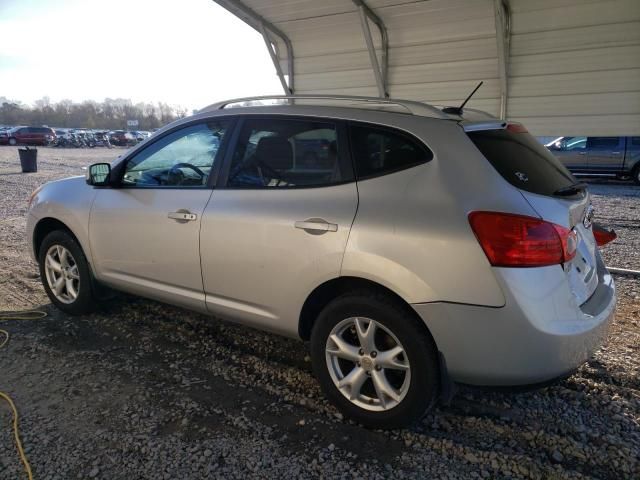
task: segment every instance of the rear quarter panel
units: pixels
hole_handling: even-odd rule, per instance
[[[358,182],[359,207],[346,250],[341,274],[371,279],[393,290],[409,303],[421,303],[438,301],[464,303],[499,307],[505,305],[505,298],[486,257],[470,227],[467,216],[473,210],[503,211],[536,216],[533,210],[518,191],[501,177],[475,147],[457,123],[423,118],[408,117],[404,120],[399,119],[396,125],[418,137],[434,152],[434,158],[428,163],[392,174]]]

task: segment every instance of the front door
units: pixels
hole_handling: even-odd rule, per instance
[[[587,138],[583,136],[576,137],[565,137],[559,141],[556,147],[552,148],[552,152],[566,167],[572,171],[584,172],[588,169]]]
[[[137,294],[205,311],[199,251],[199,233],[202,215],[211,195],[210,177],[214,174],[228,126],[227,121],[209,121],[184,127],[167,134],[134,155],[119,170],[120,184],[114,188],[101,188],[96,197],[91,212],[89,230],[94,269],[97,276],[101,281]]]
[[[317,286],[340,275],[341,264],[349,233],[357,208],[357,189],[341,122],[275,117],[246,119],[239,128],[239,136],[224,176],[229,178],[223,186],[215,190],[203,216],[200,243],[207,306],[212,313],[287,335],[296,336],[300,309],[310,292]]]

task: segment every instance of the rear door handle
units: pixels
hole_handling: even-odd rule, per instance
[[[179,211],[175,212],[171,212],[168,214],[168,218],[180,221],[186,222],[190,221],[194,221],[197,219],[197,215],[189,212],[187,211]]]
[[[306,231],[315,232],[336,232],[338,229],[338,225],[327,222],[323,220],[317,219],[311,219],[304,221],[295,221],[295,227]]]
[[[585,155],[588,153],[586,152],[579,152],[579,155]]]

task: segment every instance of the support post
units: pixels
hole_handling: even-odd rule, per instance
[[[282,86],[283,90],[286,94],[294,94],[290,87],[287,83],[284,76],[274,45],[270,38],[265,26],[262,22],[260,26],[261,33],[270,56],[273,63],[276,69],[277,74]]]
[[[285,94],[290,95],[294,94],[294,55],[292,43],[288,37],[280,30],[250,8],[245,5],[239,0],[212,0],[224,8],[232,13],[256,30],[261,33],[266,44],[271,58],[273,62],[284,90]],[[272,36],[278,37],[284,44],[286,48],[288,67],[288,85],[285,80],[273,42],[271,40]]]
[[[500,110],[499,115],[501,119],[506,119],[507,115],[508,91],[508,70],[510,50],[510,39],[511,23],[510,12],[507,0],[494,0],[494,8],[498,63],[500,87]]]
[[[377,86],[380,98],[389,98],[388,87],[388,37],[386,27],[380,18],[365,4],[363,0],[353,0],[353,3],[357,6],[362,28]],[[381,37],[382,54],[380,63],[378,60],[377,54],[369,25],[369,19],[378,27]]]

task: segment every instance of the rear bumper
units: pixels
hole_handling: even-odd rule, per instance
[[[580,306],[574,302],[563,275],[558,275],[559,266],[530,269],[495,269],[507,300],[504,307],[496,308],[461,304],[443,303],[414,304],[413,306],[430,330],[439,349],[445,356],[449,374],[454,381],[474,385],[497,386],[510,386],[540,383],[568,374],[584,363],[605,340],[609,326],[614,317],[616,298],[613,280],[601,262],[598,267],[599,283],[597,289],[587,302]]]

